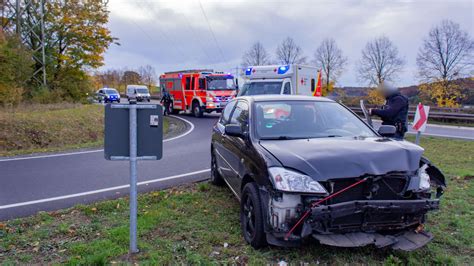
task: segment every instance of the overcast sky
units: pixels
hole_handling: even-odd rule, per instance
[[[416,55],[423,39],[433,25],[437,24],[443,19],[450,19],[460,24],[462,29],[467,31],[474,38],[474,0],[414,0],[392,1],[386,0],[348,1],[305,1],[301,0],[273,1],[263,0],[233,1],[219,0],[211,1],[201,0],[203,11],[198,0],[168,0],[164,1],[148,0],[109,0],[110,18],[109,26],[114,36],[119,38],[120,46],[112,45],[106,54],[104,68],[133,68],[148,64],[154,66],[158,74],[167,71],[192,68],[212,68],[220,71],[235,72],[235,67],[240,65],[243,53],[256,41],[260,41],[273,57],[278,44],[287,36],[294,38],[309,59],[313,59],[313,54],[322,39],[329,37],[334,38],[349,60],[345,71],[338,82],[338,86],[366,85],[358,83],[355,72],[356,64],[367,41],[384,34],[392,40],[407,63],[397,86],[416,84]]]

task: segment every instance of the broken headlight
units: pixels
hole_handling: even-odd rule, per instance
[[[417,170],[417,174],[411,178],[410,183],[408,187],[408,190],[419,191],[425,191],[430,189],[430,177],[426,171],[426,170],[428,166],[426,163]]]
[[[290,192],[316,193],[328,194],[323,186],[316,181],[315,181],[310,177],[306,175],[290,170],[280,167],[272,167],[268,169],[276,189],[278,190]]]

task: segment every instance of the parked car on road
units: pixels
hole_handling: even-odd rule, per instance
[[[151,96],[148,87],[144,85],[127,85],[126,95],[127,95],[128,100],[130,100],[130,98],[135,98],[138,102],[145,101],[150,102],[151,98]]]
[[[96,97],[99,103],[104,102],[104,103],[111,102],[116,102],[120,103],[120,95],[116,89],[112,88],[105,88],[98,90],[96,93]]]
[[[413,250],[426,244],[434,237],[423,229],[427,212],[439,209],[439,200],[446,185],[443,173],[422,156],[423,148],[409,142],[389,139],[395,132],[394,126],[381,126],[377,132],[346,107],[327,98],[289,95],[262,95],[240,97],[228,103],[213,129],[211,145],[211,183],[218,185],[226,184],[241,202],[240,217],[243,236],[250,245],[257,248],[270,244],[281,246],[296,246],[311,236],[323,244],[344,247],[356,247],[368,245],[404,250]]]

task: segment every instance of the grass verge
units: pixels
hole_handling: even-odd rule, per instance
[[[60,104],[53,105],[37,105],[23,106],[13,109],[0,109],[0,127],[2,130],[0,133],[0,156],[12,156],[16,155],[46,152],[52,152],[85,148],[100,147],[103,145],[104,124],[104,107],[100,105]],[[164,133],[168,131],[168,122],[165,118]]]
[[[282,260],[296,264],[381,264],[392,265],[471,264],[474,253],[474,169],[473,158],[474,142],[427,137],[422,139],[421,145],[426,148],[426,155],[444,170],[449,179],[448,188],[443,198],[441,211],[431,214],[426,228],[435,234],[435,240],[427,246],[414,252],[403,252],[377,249],[370,247],[348,249],[323,246],[313,242],[298,248],[284,248],[270,247],[259,250],[254,250],[246,244],[241,236],[239,220],[239,203],[227,188],[219,188],[203,183],[156,192],[139,195],[139,243],[140,253],[130,258],[127,254],[128,248],[128,199],[124,198],[48,213],[40,213],[32,217],[8,221],[0,224],[0,261],[6,264],[13,263],[43,264],[56,263],[87,264],[101,264],[130,261],[154,264],[184,263],[189,264],[204,263],[259,264],[276,263]]]

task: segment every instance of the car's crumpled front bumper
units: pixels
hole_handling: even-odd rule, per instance
[[[358,247],[373,244],[377,247],[392,247],[393,249],[408,250],[414,250],[427,244],[434,237],[429,233],[423,231],[422,224],[424,223],[425,215],[428,211],[439,209],[439,200],[435,199],[421,199],[419,200],[367,200],[353,201],[334,204],[317,206],[313,208],[310,216],[303,225],[301,236],[303,237],[311,235],[323,244],[344,247]]]

